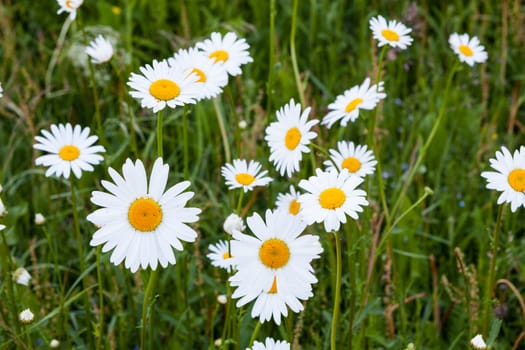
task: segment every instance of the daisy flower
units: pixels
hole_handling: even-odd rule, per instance
[[[76,12],[78,8],[82,5],[83,1],[84,0],[57,0],[57,2],[60,7],[58,11],[57,10],[57,14],[62,14],[60,13],[65,12],[69,13],[69,18],[73,21],[76,17]]]
[[[283,210],[289,214],[295,216],[299,214],[301,207],[299,200],[300,195],[295,189],[293,185],[290,185],[288,193],[279,193],[277,197],[276,206],[278,210]]]
[[[351,176],[345,168],[341,172],[331,171],[324,172],[320,169],[316,169],[316,175],[312,176],[307,180],[301,180],[298,185],[308,193],[302,194],[299,200],[302,208],[301,213],[303,219],[309,225],[315,222],[319,223],[324,221],[324,227],[327,232],[335,231],[339,230],[341,223],[346,223],[346,214],[354,219],[358,219],[358,213],[363,211],[361,206],[368,205],[368,201],[365,199],[366,191],[356,188],[363,182],[363,178],[355,176]]]
[[[245,226],[242,218],[236,214],[232,212],[226,219],[223,225],[223,228],[225,232],[231,235],[236,231],[244,232],[245,228]]]
[[[151,65],[147,64],[139,69],[143,75],[132,73],[127,85],[135,90],[130,91],[130,95],[141,101],[141,106],[152,109],[155,113],[163,109],[167,106],[172,108],[190,103],[194,103],[200,97],[199,86],[197,83],[198,78],[197,74],[189,74],[181,67],[171,67],[166,60],[160,61],[154,60]]]
[[[249,47],[244,38],[238,39],[236,33],[230,32],[226,33],[223,38],[219,32],[213,32],[210,38],[196,44],[196,47],[203,52],[207,56],[212,59],[217,63],[221,64],[230,76],[236,76],[242,73],[240,67],[245,64],[253,61],[253,60],[248,51]]]
[[[484,340],[481,334],[477,334],[474,338],[471,339],[470,343],[473,348],[477,350],[487,349],[487,345]]]
[[[461,62],[466,62],[469,66],[473,66],[476,63],[482,63],[486,61],[488,56],[483,45],[480,45],[479,39],[474,36],[470,39],[468,34],[464,34],[460,35],[457,33],[452,33],[449,38],[449,43],[451,47],[454,51],[459,57]]]
[[[22,267],[18,267],[13,273],[13,280],[17,283],[22,285],[27,286],[32,278],[32,277],[26,269]]]
[[[360,109],[372,110],[378,104],[380,100],[386,97],[383,87],[383,82],[370,86],[370,79],[366,78],[362,85],[357,85],[347,90],[341,95],[337,96],[335,101],[328,105],[329,112],[323,119],[321,124],[325,125],[329,128],[338,121],[341,120],[341,126],[346,126],[349,121],[353,122],[358,118]]]
[[[282,176],[286,173],[289,178],[294,172],[299,170],[299,162],[301,161],[303,152],[310,153],[308,146],[311,140],[318,134],[309,130],[318,123],[318,120],[313,120],[307,121],[310,111],[310,107],[306,108],[301,114],[301,104],[295,103],[292,98],[289,103],[276,112],[277,121],[270,124],[266,129],[266,134],[265,139],[268,143],[271,151],[270,160],[276,167]]]
[[[254,341],[252,348],[248,348],[245,350],[290,350],[290,343],[289,343],[285,341],[276,341],[272,338],[268,337],[265,339],[265,343],[257,342],[259,341]]]
[[[243,188],[245,192],[252,190],[256,186],[265,186],[272,181],[272,178],[265,176],[268,172],[265,170],[261,172],[261,164],[255,160],[251,160],[249,163],[243,159],[233,159],[233,165],[228,163],[221,167],[221,172],[226,181],[226,185],[228,185],[230,190],[237,188]]]
[[[0,199],[0,217],[1,217],[7,214],[7,210],[1,198]],[[2,185],[0,185],[0,193],[1,193],[3,189]]]
[[[125,260],[125,266],[135,273],[140,266],[144,269],[150,267],[155,270],[158,264],[165,268],[168,264],[175,264],[176,260],[172,248],[183,250],[181,241],[194,242],[198,234],[186,224],[196,222],[201,209],[185,207],[187,201],[193,197],[194,192],[182,192],[190,185],[190,181],[183,181],[165,190],[168,178],[169,166],[159,158],[155,161],[148,184],[146,172],[142,161],[138,160],[134,163],[128,158],[122,168],[123,177],[111,167],[108,171],[114,183],[102,180],[101,184],[110,193],[98,191],[92,192],[91,202],[101,207],[87,216],[87,219],[99,228],[94,234],[90,242],[91,246],[103,245],[102,252],[114,250],[109,260],[116,266]]]
[[[214,244],[209,245],[209,251],[211,252],[206,255],[211,261],[213,266],[219,267],[225,269],[228,271],[235,267],[231,264],[232,258],[229,249],[227,241],[221,240]]]
[[[19,318],[20,322],[25,323],[23,324],[28,324],[32,323],[34,319],[34,315],[32,311],[28,308],[19,313]]]
[[[98,35],[88,46],[85,50],[86,54],[91,57],[91,61],[95,64],[99,64],[104,63],[110,60],[114,52],[113,47],[110,41],[106,39],[101,35]]]
[[[505,146],[502,146],[501,150],[496,152],[496,158],[489,159],[491,167],[496,171],[487,171],[480,173],[488,182],[487,189],[492,189],[501,192],[496,204],[511,203],[511,211],[514,212],[521,206],[525,206],[525,146],[521,146],[519,150],[515,150],[513,156]]]
[[[324,161],[324,165],[327,166],[327,171],[340,171],[345,168],[351,175],[355,175],[361,177],[374,173],[377,162],[372,151],[367,149],[367,145],[356,145],[352,142],[342,141],[337,142],[337,150],[329,149],[331,160]],[[334,163],[338,165],[336,170]]]
[[[373,37],[378,41],[378,46],[381,47],[387,44],[394,48],[399,48],[403,50],[410,46],[413,40],[408,34],[413,30],[408,28],[400,22],[393,20],[387,22],[385,18],[379,15],[378,17],[372,17],[369,22],[369,26],[373,33]]]
[[[3,89],[1,85],[1,82],[0,84],[0,98],[3,97]]]
[[[307,225],[300,218],[291,216],[280,210],[275,211],[267,210],[264,219],[256,213],[247,219],[248,226],[255,236],[246,235],[239,232],[234,233],[231,245],[232,259],[238,270],[230,279],[231,285],[237,287],[231,297],[238,299],[237,308],[255,300],[251,313],[252,317],[259,317],[261,322],[272,319],[279,325],[281,320],[281,315],[287,317],[289,308],[296,313],[304,309],[301,300],[306,300],[312,296],[311,285],[317,282],[310,264],[312,260],[318,258],[323,250],[318,237],[313,235],[301,235]]]
[[[220,65],[215,64],[215,60],[211,59],[202,52],[197,50],[196,48],[192,48],[188,49],[182,49],[175,53],[173,57],[168,59],[168,65],[175,67],[180,67],[189,74],[194,72],[198,77],[197,84],[198,82],[201,90],[200,98],[212,98],[222,93],[222,88],[228,84],[228,75],[225,69]]]
[[[81,177],[82,171],[94,171],[93,165],[99,164],[104,158],[97,153],[105,152],[104,147],[99,145],[92,145],[98,140],[98,136],[93,135],[89,136],[90,128],[86,127],[82,129],[79,125],[73,126],[67,122],[67,124],[50,125],[51,132],[45,130],[41,130],[42,136],[35,136],[37,143],[32,147],[50,153],[39,157],[35,161],[35,165],[42,165],[48,167],[45,176],[48,177],[54,174],[68,179],[71,171],[77,178]]]

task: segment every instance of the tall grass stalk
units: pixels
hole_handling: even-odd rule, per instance
[[[337,350],[337,332],[340,310],[341,296],[342,274],[342,264],[341,239],[339,233],[339,231],[335,231],[334,234],[336,253],[336,274],[334,290],[333,308],[332,315],[331,327],[330,340],[330,346],[331,350]]]
[[[59,56],[64,44],[67,32],[73,20],[72,21],[68,15],[64,22],[58,37],[57,41],[56,46],[52,54],[52,56],[49,62],[45,76],[45,91],[48,97],[52,96],[51,95],[51,88],[53,72],[57,62],[58,62]]]
[[[298,0],[293,0],[292,7],[292,14],[290,36],[290,54],[294,75],[295,81],[297,88],[300,100],[303,107],[305,106],[305,102],[304,89],[301,79],[300,75],[297,61],[297,57],[295,43],[297,20],[298,4]]]

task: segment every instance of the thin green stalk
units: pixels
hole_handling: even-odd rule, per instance
[[[100,139],[101,144],[107,148],[107,144],[101,118],[99,100],[97,88],[97,84],[94,71],[93,65],[90,58],[88,57],[87,61],[90,74],[91,84],[93,97],[93,101],[95,108],[95,118],[97,129],[97,133]],[[85,31],[84,34],[84,39],[86,42],[85,35]]]
[[[355,263],[354,254],[356,250],[355,245],[356,240],[353,236],[353,232],[351,227],[351,223],[348,223],[345,228],[347,236],[348,248],[347,248],[350,253],[348,257],[349,267],[350,296],[349,301],[349,333],[348,337],[349,341],[349,348],[352,348],[353,336],[353,324],[355,311],[356,297],[357,292],[356,283],[357,275],[355,269]]]
[[[96,347],[97,350],[102,348],[102,340],[104,337],[104,303],[103,292],[104,292],[102,280],[101,261],[100,262],[101,252],[101,246],[97,246],[96,251],[96,260],[97,276],[97,280],[99,299],[99,303],[98,307],[99,311],[99,319],[97,328],[98,328],[97,332]]]
[[[258,321],[255,327],[249,342],[248,347],[252,347],[253,344],[261,327],[262,323]]]
[[[9,276],[3,279],[7,285],[7,295],[8,301],[7,306],[11,314],[12,320],[13,325],[14,323],[14,329],[16,333],[15,337],[18,337],[18,334],[20,334],[20,330],[18,318],[18,313],[16,307],[20,303],[17,303],[14,292],[13,279],[10,277],[13,270],[13,266],[11,258],[10,250],[5,237],[5,229],[0,229],[0,234],[2,237],[2,249],[3,251],[0,257],[1,265],[3,272],[3,276]]]
[[[150,307],[152,306],[151,299],[154,290],[157,282],[160,269],[156,269],[151,271],[146,289],[144,295],[142,310],[141,337],[140,338],[141,350],[145,350],[146,338],[146,333],[148,322],[148,316],[152,317],[150,316]],[[152,328],[150,331],[150,336],[152,333]]]
[[[231,162],[231,154],[227,133],[225,128],[224,119],[217,98],[213,98],[213,103],[217,118],[220,132],[223,144],[225,154],[225,158],[227,163]]]
[[[160,110],[157,115],[157,136],[156,134],[157,140],[157,156],[163,158],[163,110]]]
[[[55,67],[59,57],[60,52],[64,44],[65,38],[68,30],[72,22],[72,21],[68,15],[62,27],[57,40],[57,44],[54,50],[46,71],[45,80],[45,92],[49,97],[51,90],[51,83],[53,71]]]
[[[269,52],[268,75],[266,87],[266,99],[267,97],[266,105],[266,109],[267,117],[266,119],[268,122],[270,113],[269,112],[272,108],[273,89],[274,69],[274,49],[275,25],[276,9],[275,0],[270,0],[270,8],[269,41]]]
[[[184,104],[182,116],[183,138],[183,168],[184,178],[187,179],[189,178],[189,157],[187,127],[187,108]]]
[[[239,217],[241,214],[242,204],[244,193],[244,188],[241,188],[238,200],[236,212]]]
[[[491,306],[492,292],[494,287],[495,273],[497,265],[497,259],[499,244],[499,237],[501,229],[501,223],[504,212],[505,205],[500,205],[497,216],[497,220],[492,235],[490,264],[489,265],[488,277],[486,281],[485,294],[485,300],[483,316],[483,333],[487,334],[491,320],[490,313],[491,315]]]
[[[295,45],[296,22],[297,16],[298,4],[298,0],[293,0],[292,17],[291,23],[290,40],[290,48],[291,60],[295,79],[299,95],[300,101],[302,106],[305,106],[305,102],[304,89],[300,78],[297,61]]]
[[[222,344],[221,349],[224,349],[226,345],[226,340],[229,339],[229,333],[231,329],[231,317],[232,313],[233,301],[231,297],[232,293],[231,287],[229,281],[227,281],[226,284],[226,293],[227,297],[226,312],[223,331],[221,336]]]
[[[336,334],[337,336],[337,328],[340,310],[341,294],[342,272],[341,242],[338,230],[334,233],[336,248],[336,276],[334,296],[334,303],[332,316],[331,333],[330,338],[331,350],[337,350]]]

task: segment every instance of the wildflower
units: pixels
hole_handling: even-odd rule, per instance
[[[99,164],[104,158],[97,153],[105,152],[104,147],[99,145],[92,145],[98,140],[98,136],[93,135],[89,136],[90,128],[88,127],[83,128],[79,125],[73,126],[69,123],[65,124],[51,125],[51,133],[46,130],[41,130],[42,136],[35,136],[37,143],[32,147],[50,153],[39,157],[35,161],[35,165],[42,165],[48,167],[45,176],[48,177],[54,174],[68,179],[71,171],[77,178],[81,177],[82,171],[94,171],[93,165]]]
[[[221,294],[217,296],[217,302],[224,305],[225,304],[227,303],[228,299],[226,295],[222,294]]]
[[[303,219],[308,224],[324,222],[324,227],[327,232],[339,230],[341,223],[346,223],[346,214],[354,219],[358,219],[358,213],[363,211],[361,206],[369,204],[365,198],[366,192],[357,188],[364,180],[359,177],[350,175],[345,168],[340,172],[331,171],[325,172],[316,168],[316,175],[312,176],[307,180],[302,179],[299,183],[299,187],[309,192],[301,195],[299,201],[302,207],[301,214]]]
[[[85,50],[86,54],[90,56],[93,63],[98,64],[104,63],[108,61],[112,58],[114,52],[113,47],[110,41],[106,39],[101,35],[98,35],[94,40],[90,42],[89,46]]]
[[[28,308],[19,313],[19,321],[25,324],[30,324],[34,319],[34,315],[29,308]]]
[[[53,339],[49,342],[51,343],[49,344],[51,348],[58,348],[60,344],[60,343],[57,339]]]
[[[1,82],[0,84],[0,98],[3,97],[3,89],[1,85]]]
[[[470,39],[468,34],[464,34],[452,33],[449,38],[449,43],[451,47],[454,51],[459,57],[461,62],[466,62],[469,66],[473,66],[476,63],[482,63],[486,61],[488,57],[487,53],[485,50],[484,46],[480,45],[479,39],[475,35]]]
[[[380,100],[386,97],[383,87],[383,82],[370,86],[370,79],[366,78],[363,84],[355,86],[343,92],[343,94],[336,97],[335,101],[328,105],[329,112],[323,119],[321,124],[331,128],[337,121],[341,120],[341,126],[346,126],[348,121],[353,122],[358,118],[360,109],[371,110],[376,107]]]
[[[190,181],[183,181],[165,190],[168,178],[169,166],[159,158],[155,161],[148,184],[146,172],[142,161],[138,160],[134,163],[128,158],[122,168],[123,177],[112,168],[108,168],[109,173],[114,183],[102,180],[101,184],[109,193],[98,191],[92,193],[91,202],[102,207],[87,216],[87,219],[100,228],[94,233],[90,246],[104,245],[101,251],[106,252],[114,249],[110,259],[113,264],[118,265],[125,259],[125,267],[135,272],[140,266],[144,269],[150,266],[154,271],[159,263],[163,267],[176,262],[172,248],[183,250],[182,241],[193,242],[198,234],[186,224],[198,221],[199,208],[185,208],[187,201],[193,197],[194,192],[182,192],[190,185]]]
[[[525,206],[525,146],[521,146],[519,150],[515,150],[513,156],[505,146],[502,146],[500,151],[496,151],[496,158],[489,159],[491,167],[497,171],[486,171],[481,173],[481,176],[485,178],[488,182],[486,188],[502,192],[497,200],[497,204],[507,203],[511,203],[511,211],[514,212],[521,206]]]
[[[76,12],[78,8],[82,5],[83,1],[84,0],[57,0],[58,4],[60,7],[58,11],[57,10],[57,14],[62,14],[60,13],[65,12],[69,13],[69,18],[73,21],[76,17]]]
[[[240,120],[238,124],[238,127],[241,129],[246,129],[248,125],[247,121],[245,120]]]
[[[238,39],[236,33],[230,32],[226,33],[223,38],[219,32],[213,32],[210,38],[196,44],[197,48],[210,58],[214,60],[216,64],[222,65],[229,75],[234,76],[240,75],[242,72],[240,68],[244,64],[254,61],[248,52],[249,46],[244,38]]]
[[[223,230],[232,236],[235,231],[244,232],[245,228],[245,226],[242,218],[236,214],[232,212],[226,219],[223,225]]]
[[[182,49],[175,53],[174,57],[168,59],[168,64],[173,67],[180,67],[188,74],[195,73],[198,77],[197,82],[201,91],[200,90],[199,99],[208,98],[212,98],[222,93],[222,88],[228,84],[228,75],[225,69],[220,65],[215,64],[215,61],[206,56],[203,52],[199,51],[195,48],[191,48],[189,49]]]
[[[181,67],[171,67],[166,60],[160,61],[154,60],[151,65],[147,64],[140,68],[141,74],[132,73],[127,85],[134,89],[129,95],[141,101],[141,107],[151,108],[155,113],[167,107],[173,108],[195,102],[200,96],[200,88],[196,81],[200,78],[194,73],[189,74]]]
[[[7,214],[7,211],[2,200],[0,198],[0,217],[1,217]],[[0,193],[2,192],[3,188],[0,184]]]
[[[379,16],[370,18],[369,26],[373,33],[373,37],[378,41],[378,46],[381,47],[387,44],[392,47],[404,50],[411,45],[413,39],[408,35],[412,30],[400,22],[393,20],[387,22],[385,18],[379,15]]]
[[[276,211],[266,210],[265,221],[256,213],[247,219],[248,228],[254,233],[255,237],[236,232],[230,244],[233,257],[233,262],[237,267],[237,272],[230,279],[231,285],[237,287],[231,297],[238,299],[237,307],[241,307],[255,299],[251,314],[253,318],[258,317],[262,323],[273,318],[275,324],[280,324],[282,315],[286,317],[288,313],[287,306],[296,313],[304,309],[301,300],[305,300],[312,296],[311,285],[317,282],[310,264],[313,259],[319,258],[319,254],[323,251],[318,237],[313,235],[300,235],[306,227],[305,223],[297,217],[291,216],[282,211]]]
[[[276,206],[278,210],[283,210],[290,215],[295,216],[299,214],[301,207],[299,200],[300,195],[295,189],[293,185],[290,185],[289,189],[289,193],[279,193],[277,197]]]
[[[243,159],[233,159],[233,165],[228,163],[221,168],[222,177],[223,175],[230,190],[237,188],[243,188],[245,192],[252,190],[256,186],[266,186],[272,179],[266,176],[267,172],[266,170],[260,172],[261,168],[261,164],[255,160],[251,160],[249,163]]]
[[[46,218],[40,213],[36,213],[34,219],[34,223],[37,225],[41,225],[45,223],[46,222]]]
[[[270,124],[266,129],[266,134],[265,139],[268,143],[271,151],[270,160],[276,167],[282,176],[286,173],[289,178],[294,172],[299,170],[299,163],[302,158],[302,153],[310,153],[308,146],[310,142],[318,134],[309,130],[318,123],[318,120],[307,120],[310,112],[310,107],[306,108],[301,114],[301,105],[292,99],[287,104],[276,112],[277,121]]]
[[[289,343],[285,341],[276,341],[272,338],[268,337],[265,339],[265,343],[257,342],[259,341],[254,341],[252,348],[248,348],[245,350],[290,350],[290,343]]]
[[[213,266],[216,266],[225,269],[229,272],[234,267],[231,262],[232,261],[232,257],[229,250],[228,241],[221,240],[214,244],[209,245],[210,254],[208,252],[207,256],[211,261]]]
[[[27,286],[32,277],[26,269],[22,267],[19,267],[14,271],[13,276],[13,280],[17,283],[22,285]]]
[[[482,335],[480,333],[473,338],[471,339],[470,343],[473,348],[477,350],[487,349],[487,345],[483,339]]]
[[[331,156],[331,160],[324,161],[324,164],[327,168],[328,171],[340,171],[345,168],[351,175],[355,175],[361,177],[374,173],[377,162],[372,151],[367,149],[367,145],[356,145],[352,142],[342,141],[337,142],[337,150],[330,149],[329,152]],[[334,163],[338,166],[336,170]]]

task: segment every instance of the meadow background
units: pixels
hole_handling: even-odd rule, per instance
[[[503,144],[512,151],[525,143],[524,103],[525,11],[521,1],[344,1],[340,0],[200,1],[85,1],[61,43],[59,36],[67,14],[57,15],[56,1],[0,1],[0,80],[5,94],[0,100],[0,160],[1,198],[9,212],[0,221],[8,227],[1,232],[0,345],[2,349],[47,349],[52,338],[60,340],[60,349],[138,349],[143,295],[149,271],[132,272],[109,262],[109,254],[102,254],[97,278],[95,250],[87,244],[96,228],[84,218],[96,208],[88,199],[112,166],[119,171],[126,157],[143,159],[149,170],[155,158],[155,115],[130,96],[126,84],[131,73],[154,59],[164,59],[215,32],[233,31],[248,41],[254,62],[244,65],[242,75],[231,79],[216,105],[207,100],[187,107],[187,125],[182,124],[183,107],[164,112],[164,159],[170,166],[169,185],[188,179],[195,194],[189,205],[204,210],[194,227],[200,235],[195,243],[186,243],[175,264],[161,271],[151,315],[150,349],[213,349],[224,328],[225,306],[216,302],[217,295],[226,293],[227,272],[212,266],[207,258],[208,245],[227,238],[221,223],[235,209],[238,192],[229,192],[219,171],[227,161],[216,115],[217,106],[225,119],[232,158],[257,159],[275,180],[269,186],[247,193],[242,211],[243,217],[274,207],[277,194],[314,173],[313,166],[327,158],[316,150],[303,158],[301,170],[289,180],[279,175],[268,160],[269,150],[264,138],[265,127],[275,119],[275,111],[292,99],[312,108],[311,118],[321,119],[336,96],[370,76],[375,83],[379,51],[367,23],[373,15],[399,20],[412,29],[413,44],[405,51],[387,50],[381,74],[388,97],[379,104],[374,134],[388,209],[398,205],[391,232],[386,232],[377,176],[369,176],[364,184],[370,204],[358,220],[343,226],[343,295],[338,330],[338,349],[404,349],[412,342],[416,349],[466,349],[471,338],[480,332],[497,349],[515,349],[525,346],[524,292],[525,228],[522,211],[503,210],[498,242],[492,242],[497,216],[497,193],[486,189],[480,173],[489,169],[488,161]],[[53,123],[71,122],[97,130],[94,115],[98,109],[103,121],[104,162],[76,182],[78,203],[72,210],[69,181],[44,177],[45,168],[35,166],[34,136]],[[320,236],[325,252],[313,263],[318,281],[303,313],[292,314],[280,325],[264,322],[256,338],[286,339],[298,349],[329,349],[334,279],[334,236],[316,224],[306,230]],[[471,67],[461,64],[444,99],[447,75],[458,59],[447,42],[453,31],[477,36],[488,52],[488,62]],[[364,144],[371,139],[368,120],[373,112],[363,112],[355,123],[330,129],[318,126],[316,144],[326,149],[342,139]],[[116,41],[116,52],[111,63],[89,69],[82,49],[100,32]],[[245,349],[257,321],[250,318],[251,303],[237,312],[237,328],[222,348]],[[442,107],[444,117],[420,165],[416,161]],[[486,289],[493,244],[498,248],[495,279],[505,281]],[[28,287],[13,283],[11,273],[21,265],[34,277]],[[72,214],[78,214],[85,255],[79,257]],[[29,306],[36,317],[30,326],[18,322],[18,313]],[[47,217],[44,225],[34,224],[35,212]],[[185,126],[190,136],[186,149],[182,141]],[[292,51],[296,55],[298,76],[293,69]],[[49,74],[49,65],[56,54],[56,65]],[[191,162],[184,168],[185,151]],[[241,119],[248,127],[239,128]]]

